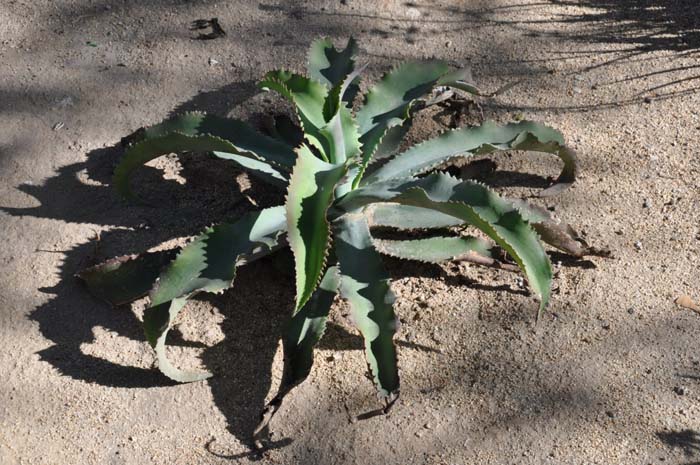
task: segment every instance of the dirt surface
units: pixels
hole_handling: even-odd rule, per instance
[[[275,2],[156,0],[3,0],[0,5],[0,219],[2,233],[0,299],[0,464],[206,464],[240,462],[327,464],[692,464],[700,460],[700,314],[673,305],[680,294],[700,301],[700,93],[700,5],[694,0],[502,0],[429,2],[323,1]],[[308,43],[323,34],[342,44],[351,34],[358,39],[372,79],[403,59],[433,57],[470,64],[481,87],[490,91],[510,82],[523,81],[494,99],[479,101],[485,118],[505,121],[527,117],[561,129],[579,153],[582,174],[574,188],[543,203],[581,231],[592,245],[611,248],[614,258],[573,261],[557,255],[553,300],[543,319],[535,326],[536,300],[520,286],[517,275],[464,265],[420,266],[388,260],[403,326],[397,337],[402,380],[401,400],[388,417],[348,420],[378,407],[373,386],[366,378],[360,340],[345,317],[347,307],[338,302],[329,332],[320,346],[310,380],[293,393],[273,422],[273,447],[263,459],[251,452],[250,436],[263,404],[280,377],[279,333],[293,303],[292,277],[283,265],[289,256],[259,261],[241,271],[235,291],[191,303],[172,340],[174,357],[184,366],[206,367],[217,374],[208,382],[172,386],[152,367],[154,356],[144,340],[139,321],[145,302],[115,310],[89,296],[72,275],[83,267],[114,255],[140,252],[167,240],[190,235],[212,222],[281,201],[283,195],[247,179],[228,165],[197,157],[165,158],[139,172],[134,187],[159,208],[123,204],[109,185],[121,137],[176,112],[199,109],[253,120],[281,107],[278,99],[258,92],[254,83],[266,70],[283,67],[302,70]],[[513,195],[533,195],[558,168],[557,161],[541,154],[497,156],[498,171],[486,181]],[[217,16],[227,35],[213,40],[194,40],[189,22]],[[446,117],[430,113],[421,117],[412,136],[415,141],[439,132]],[[481,113],[472,109],[468,120],[478,123]]]

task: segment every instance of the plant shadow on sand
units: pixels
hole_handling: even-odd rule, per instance
[[[71,223],[95,225],[95,238],[66,250],[37,250],[37,253],[59,253],[63,255],[56,286],[40,288],[52,298],[31,313],[31,319],[37,322],[41,334],[53,344],[38,353],[41,360],[50,364],[63,375],[79,381],[123,389],[165,386],[174,384],[153,368],[128,366],[85,353],[82,346],[96,342],[95,328],[102,328],[128,339],[146,344],[137,312],[126,306],[114,308],[93,298],[74,276],[79,270],[116,256],[140,253],[163,242],[196,234],[209,224],[235,218],[248,211],[283,203],[284,193],[241,177],[242,173],[221,160],[195,154],[187,154],[178,158],[182,168],[177,175],[164,179],[161,171],[152,167],[141,167],[131,181],[139,196],[160,207],[123,203],[110,186],[112,171],[123,151],[121,143],[88,152],[86,161],[65,166],[42,185],[22,185],[17,188],[36,199],[40,206],[25,208],[0,208],[8,215],[55,219]],[[222,329],[225,339],[211,346],[187,340],[175,328],[168,342],[173,346],[186,346],[198,349],[201,363],[216,375],[208,380],[216,405],[227,419],[229,432],[243,444],[252,445],[251,438],[272,383],[271,367],[278,348],[279,339],[293,303],[293,274],[283,266],[292,263],[291,254],[287,251],[263,259],[240,269],[236,279],[236,292],[201,297],[220,311],[224,318]],[[173,113],[197,109],[223,115],[230,111],[222,101],[243,102],[254,97],[258,92],[251,82],[227,85],[218,91],[203,93],[177,107]],[[319,347],[334,350],[362,350],[361,339],[337,325],[332,325]],[[413,265],[393,266],[390,259],[389,268],[394,275],[445,275],[438,265]],[[499,292],[507,289],[451,278],[449,285],[466,286]],[[432,347],[397,340],[398,345],[422,351],[435,351]],[[271,442],[271,448],[289,445],[290,438]],[[231,366],[235,366],[235,376],[229,375]]]

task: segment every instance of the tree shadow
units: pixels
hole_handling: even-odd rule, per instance
[[[664,444],[673,449],[680,449],[687,458],[692,458],[700,455],[700,433],[690,429],[685,430],[662,432],[658,432],[657,436]],[[700,460],[689,462],[685,465],[696,465],[700,464]]]
[[[140,168],[131,181],[134,190],[150,203],[125,205],[110,186],[113,168],[124,151],[121,143],[90,151],[85,161],[61,167],[56,174],[40,185],[24,184],[16,188],[34,199],[37,205],[23,208],[0,207],[0,211],[12,216],[32,216],[95,226],[95,238],[65,250],[39,250],[35,253],[59,253],[63,256],[55,285],[38,289],[51,299],[31,312],[30,316],[51,346],[38,352],[40,359],[53,367],[62,375],[80,381],[118,388],[144,388],[172,385],[171,381],[150,367],[127,366],[86,352],[85,345],[97,342],[96,329],[114,333],[130,341],[145,343],[137,310],[124,306],[112,308],[90,296],[74,276],[80,270],[115,256],[136,254],[171,240],[174,247],[180,239],[196,234],[212,223],[235,218],[248,211],[283,202],[284,192],[261,185],[229,164],[203,154],[184,154],[176,159]],[[291,280],[277,276],[270,258],[248,266],[237,277],[237,293],[209,299],[226,317],[223,326],[226,339],[210,347],[186,338],[175,329],[170,345],[199,349],[204,365],[218,374],[209,381],[215,401],[228,420],[230,433],[247,445],[271,385],[270,367],[277,348],[278,336],[291,304]],[[226,102],[243,102],[255,95],[256,89],[249,81],[225,86],[218,91],[201,93],[176,108],[173,113],[204,109],[223,115],[230,110]]]

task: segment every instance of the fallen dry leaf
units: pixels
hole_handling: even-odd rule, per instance
[[[688,295],[682,295],[676,299],[675,302],[678,306],[695,311],[695,312],[700,313],[700,305],[696,304]]]

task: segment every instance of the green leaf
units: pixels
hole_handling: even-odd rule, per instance
[[[323,112],[323,107],[329,90],[319,82],[288,71],[278,70],[268,72],[259,84],[261,88],[274,90],[294,104],[307,140],[314,146],[320,150],[327,159],[329,151],[327,138],[319,132],[326,124]]]
[[[420,179],[394,179],[360,188],[349,193],[337,202],[338,208],[348,211],[353,211],[375,202],[391,202],[423,208],[428,208],[459,219],[478,228],[491,238],[510,255],[527,276],[529,283],[541,300],[540,311],[546,306],[549,298],[552,274],[550,262],[536,233],[511,202],[500,197],[494,192],[483,185],[472,181],[460,181],[442,173],[435,173]]]
[[[488,241],[473,237],[433,237],[424,239],[404,240],[384,240],[374,239],[374,245],[380,253],[398,258],[431,263],[439,263],[445,261],[460,260],[468,258],[474,255],[488,258],[492,258],[491,245]]]
[[[347,168],[343,165],[335,165],[323,162],[314,156],[307,146],[302,146],[298,151],[297,162],[291,176],[285,208],[287,217],[288,240],[295,259],[296,277],[296,310],[301,309],[319,283],[325,266],[330,240],[330,229],[327,218],[327,212],[334,198],[334,188],[346,173]]]
[[[220,292],[230,287],[235,279],[236,267],[273,252],[279,245],[280,237],[286,229],[286,222],[284,206],[277,206],[248,214],[233,223],[224,223],[208,228],[180,251],[178,255],[163,272],[150,294],[152,307],[199,291],[212,292]]]
[[[465,222],[459,219],[434,210],[406,205],[396,204],[381,203],[372,205],[365,210],[365,214],[371,227],[388,227],[402,230],[425,229],[441,229],[461,225]]]
[[[331,88],[344,81],[347,76],[353,73],[355,64],[354,58],[358,49],[356,41],[351,37],[348,41],[346,48],[340,51],[336,50],[331,40],[328,38],[319,39],[313,42],[310,48],[308,56],[308,68],[309,76],[314,79]],[[354,78],[349,84],[349,88],[343,97],[343,101],[351,103],[359,90],[359,87]]]
[[[361,136],[363,164],[363,170],[370,161],[378,145],[388,129],[402,124],[410,115],[410,108],[416,100],[430,93],[441,77],[448,73],[450,69],[446,63],[439,61],[407,62],[387,73],[366,95],[364,104],[357,114],[357,119]]]
[[[546,210],[521,200],[509,200],[538,234],[542,241],[572,256],[580,258],[588,255],[609,256],[611,252],[588,246],[570,225],[558,220]],[[442,229],[462,225],[463,221],[434,210],[398,204],[373,204],[365,209],[365,214],[371,227],[388,227],[403,230],[426,229]]]
[[[165,348],[167,334],[173,322],[188,298],[201,291],[208,292],[220,292],[232,286],[237,267],[266,255],[277,249],[280,237],[285,229],[285,220],[284,207],[277,206],[247,215],[234,223],[227,223],[209,228],[192,242],[183,248],[179,254],[163,272],[150,294],[151,304],[144,314],[144,327],[147,339],[157,352],[159,369],[167,376],[178,382],[189,382],[207,378],[210,374],[185,372],[174,367],[167,358]]]
[[[364,66],[349,75],[341,82],[331,89],[326,99],[323,110],[324,117],[328,122],[320,131],[327,141],[326,152],[331,163],[343,163],[347,160],[355,158],[360,153],[360,146],[358,128],[351,111],[342,100],[349,85],[363,70]]]
[[[218,137],[209,135],[191,136],[175,132],[171,132],[166,135],[143,140],[132,145],[128,148],[115,170],[113,181],[118,192],[124,197],[131,200],[136,200],[129,186],[129,177],[133,171],[148,162],[165,154],[188,151],[203,152],[214,152],[218,156],[234,162],[244,168],[250,169],[251,173],[268,182],[282,186],[286,185],[287,175],[284,171],[280,170],[265,162],[255,158],[252,153],[241,151],[228,141]]]
[[[163,137],[175,132],[192,137],[211,135],[225,140],[231,143],[237,149],[229,152],[247,155],[275,166],[284,168],[289,172],[295,163],[295,155],[293,149],[287,144],[264,135],[255,130],[247,124],[239,120],[198,112],[189,112],[173,117],[158,124],[144,129],[143,138],[150,139]]]
[[[466,68],[451,71],[447,63],[436,60],[420,62],[410,62],[404,63],[385,75],[380,82],[367,93],[364,105],[357,114],[362,146],[362,163],[353,185],[358,186],[367,167],[374,158],[379,159],[392,155],[411,126],[411,110],[414,103],[429,94],[437,86],[451,86],[474,93],[479,93],[471,81],[471,75]]]
[[[95,296],[110,303],[114,306],[122,305],[133,301],[146,295],[159,275],[163,267],[175,257],[177,250],[168,250],[133,256],[123,256],[114,258],[102,263],[84,270],[77,274],[77,277],[84,281],[90,292]]]
[[[281,405],[283,400],[289,392],[307,378],[312,368],[314,348],[324,334],[329,313],[339,286],[339,269],[335,266],[331,266],[326,270],[325,274],[318,287],[305,305],[292,316],[283,338],[284,360],[284,369],[281,383],[277,394],[266,406],[262,414],[262,419],[255,430],[254,439],[259,442],[261,434]]]
[[[390,405],[399,395],[399,380],[396,351],[393,341],[398,322],[393,309],[395,298],[390,288],[389,277],[383,266],[380,255],[374,248],[367,223],[361,215],[353,214],[346,214],[337,219],[333,225],[335,241],[334,248],[339,264],[341,275],[340,293],[350,304],[352,320],[362,334],[365,344],[365,353],[371,375],[380,395],[386,399]]]
[[[555,186],[549,188],[541,195],[547,195],[560,190],[574,182],[576,171],[576,158],[574,152],[564,145],[563,137],[559,132],[547,126],[529,121],[524,121],[505,125],[498,125],[492,122],[486,122],[482,126],[473,128],[461,128],[444,133],[437,137],[417,145],[397,156],[375,171],[363,181],[365,185],[394,178],[407,177],[429,171],[437,166],[457,157],[478,155],[505,150],[528,150],[552,153],[560,157],[564,163],[564,167]]]
[[[198,381],[206,379],[213,375],[207,372],[191,371],[187,371],[179,369],[173,365],[167,357],[166,350],[166,341],[167,335],[175,319],[185,304],[187,299],[186,297],[182,297],[169,302],[163,303],[154,307],[147,308],[144,313],[144,328],[147,339],[156,352],[158,367],[161,372],[169,378],[177,382],[185,383]]]

